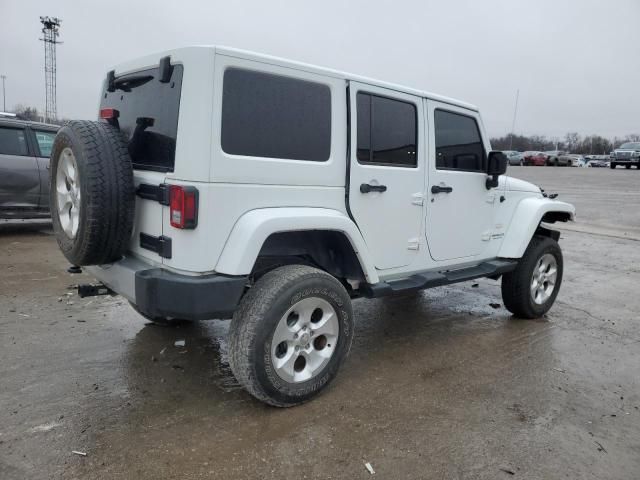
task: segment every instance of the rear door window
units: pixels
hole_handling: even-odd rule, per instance
[[[331,147],[331,92],[328,86],[320,83],[274,74],[237,68],[230,68],[224,72],[221,130],[221,145],[224,152],[233,155],[322,162],[329,160]]]
[[[35,130],[34,132],[35,134],[40,157],[50,157],[51,152],[56,133],[51,131],[43,131]]]
[[[436,168],[440,169],[476,172],[485,172],[486,156],[479,129],[476,120],[472,117],[439,109],[434,112],[434,125],[436,149]]]
[[[0,127],[0,154],[20,156],[28,156],[28,150],[25,132],[25,130],[20,128]]]
[[[109,92],[105,81],[100,108],[113,108],[119,111],[118,121],[119,127],[128,140],[128,149],[135,169],[168,172],[174,171],[178,121],[183,71],[182,65],[173,65],[173,70],[169,82],[165,83],[160,82],[158,68],[152,68],[118,77],[116,77],[116,91]]]
[[[417,167],[417,112],[414,104],[407,102],[360,92],[357,95],[357,157],[359,162],[373,164],[390,166]]]

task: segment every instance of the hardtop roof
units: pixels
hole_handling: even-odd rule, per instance
[[[145,68],[158,61],[160,57],[179,53],[184,51],[196,49],[207,49],[212,50],[219,54],[296,69],[327,76],[349,80],[376,86],[434,100],[478,112],[477,106],[455,99],[429,92],[384,81],[378,80],[341,71],[255,52],[223,46],[209,45],[195,45],[161,52],[121,64],[114,68],[118,73],[132,71],[141,66],[140,62],[145,62]]]

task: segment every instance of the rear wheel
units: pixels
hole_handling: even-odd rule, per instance
[[[625,165],[625,167],[626,169],[630,169],[632,167],[630,166],[632,165],[629,164]]]
[[[315,268],[299,265],[289,265],[272,270],[259,279],[242,300],[232,320],[229,334],[230,366],[236,378],[254,397],[273,406],[286,407],[302,403],[316,395],[333,380],[352,343],[353,333],[353,318],[350,297],[342,284],[329,274]]]
[[[517,317],[528,319],[538,318],[545,314],[552,306],[557,296],[562,281],[563,271],[563,259],[561,249],[556,241],[548,237],[534,236],[515,270],[502,276],[502,296],[505,307]]]

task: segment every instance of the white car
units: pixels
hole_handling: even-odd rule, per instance
[[[335,376],[350,347],[355,332],[351,299],[414,291],[483,277],[502,278],[502,295],[506,308],[521,318],[537,318],[548,311],[557,296],[563,276],[563,260],[557,233],[547,224],[573,220],[574,206],[549,198],[535,185],[505,176],[506,156],[492,151],[476,106],[414,89],[282,59],[222,47],[189,47],[146,57],[120,65],[107,73],[101,94],[100,121],[72,121],[61,129],[54,142],[51,168],[53,225],[61,250],[72,264],[82,266],[110,289],[127,298],[138,312],[153,321],[169,323],[174,319],[232,318],[229,337],[230,366],[238,381],[254,396],[274,406],[290,406],[306,401],[323,389]]]

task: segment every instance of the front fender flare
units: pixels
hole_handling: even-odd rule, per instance
[[[225,244],[224,248],[215,268],[216,272],[231,275],[248,275],[251,271],[262,246],[267,238],[274,233],[293,231],[328,230],[341,232],[347,237],[357,256],[366,279],[367,283],[377,283],[379,279],[374,265],[370,257],[364,240],[359,230],[353,221],[344,214],[336,210],[321,208],[284,208],[280,207],[251,210],[240,217],[234,226]]]
[[[521,200],[516,208],[512,217],[499,252],[498,256],[504,258],[521,258],[536,230],[540,224],[545,214],[551,212],[560,212],[569,214],[569,219],[573,221],[575,214],[575,207],[571,204],[542,197],[532,197]]]

